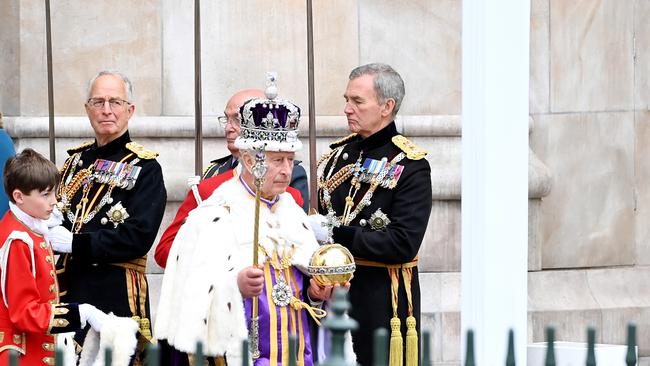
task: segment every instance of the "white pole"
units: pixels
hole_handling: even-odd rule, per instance
[[[461,317],[462,340],[461,359],[465,359],[465,334],[468,329],[474,329],[476,365],[503,365],[506,359],[507,331],[514,328],[516,362],[521,365],[526,363],[527,318],[528,160],[529,52],[530,2],[525,0],[463,0],[462,77],[462,266]]]

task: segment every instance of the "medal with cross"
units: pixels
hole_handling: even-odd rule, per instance
[[[327,228],[327,243],[330,244],[334,243],[333,236],[333,228],[338,227],[342,224],[341,223],[340,219],[338,218],[333,210],[331,210],[323,217],[325,217],[325,221],[322,225]]]

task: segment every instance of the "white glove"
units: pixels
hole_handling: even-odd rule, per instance
[[[45,222],[48,228],[52,228],[61,225],[63,221],[63,215],[57,206],[54,206],[53,210],[50,216]]]
[[[67,229],[61,225],[50,228],[47,235],[47,238],[50,242],[54,251],[61,253],[71,253],[72,249],[72,244],[73,234]]]
[[[191,187],[199,184],[201,179],[200,176],[196,175],[188,177],[187,182],[188,187]]]
[[[203,201],[200,195],[197,187],[200,182],[200,176],[194,175],[196,176],[192,176],[188,177],[187,183],[188,185],[191,189],[196,200],[197,204],[199,204]]]
[[[328,239],[328,231],[326,225],[325,227],[326,222],[326,218],[322,215],[318,214],[308,215],[308,220],[315,235],[316,240],[320,242],[326,242]]]
[[[85,327],[87,323],[96,331],[100,334],[103,325],[108,319],[108,315],[92,305],[88,304],[79,304],[78,308],[82,327]]]

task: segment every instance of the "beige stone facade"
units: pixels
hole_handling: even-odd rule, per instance
[[[639,324],[640,355],[650,357],[650,344],[643,344],[650,334],[650,282],[644,279],[650,270],[650,114],[650,3],[646,0],[608,0],[596,1],[532,0],[530,44],[529,273],[529,341],[541,341],[545,325],[557,325],[559,340],[584,341],[587,325],[597,326],[599,342],[623,343],[625,324],[630,320]],[[406,80],[406,97],[397,123],[405,134],[430,151],[434,200],[428,229],[421,251],[423,328],[433,331],[433,357],[437,365],[457,365],[460,353],[460,236],[461,138],[461,0],[313,0],[318,154],[326,152],[328,142],[346,133],[342,95],[350,69],[359,64],[381,60],[394,66]],[[192,0],[80,1],[52,1],[52,35],[58,164],[62,163],[67,149],[92,136],[83,108],[87,79],[102,68],[118,69],[130,76],[135,84],[136,117],[131,123],[132,136],[160,153],[169,199],[163,226],[169,223],[186,191],[185,179],[193,173],[194,140],[193,9]],[[280,94],[303,107],[302,132],[307,133],[307,54],[305,2],[297,0],[202,1],[202,17],[204,145],[204,164],[226,152],[217,118],[230,94],[239,89],[263,86],[264,71],[278,71]],[[5,0],[0,2],[0,110],[5,116],[5,126],[20,148],[30,146],[47,154],[47,99],[44,2]],[[150,261],[152,291],[155,298],[161,270]],[[299,156],[308,165],[307,148]]]

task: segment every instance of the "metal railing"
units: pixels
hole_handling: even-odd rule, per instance
[[[630,366],[637,365],[636,342],[636,326],[630,323],[627,327],[627,350],[625,358],[625,365]],[[544,366],[556,366],[555,341],[555,329],[552,327],[546,327],[546,350]],[[590,326],[587,331],[587,348],[585,356],[585,366],[596,366],[595,345],[596,330]],[[466,335],[466,344],[465,361],[464,366],[476,366],[474,351],[474,340],[473,331],[469,330]],[[514,347],[514,332],[510,330],[508,336],[508,344],[506,362],[506,366],[516,366]],[[432,365],[430,364],[423,361],[423,365]]]
[[[346,359],[344,352],[344,343],[345,333],[356,328],[357,324],[354,320],[344,315],[349,308],[346,292],[341,289],[336,291],[331,304],[330,313],[323,323],[323,327],[327,328],[331,333],[331,350],[327,357],[319,366],[355,366]],[[382,328],[376,331],[374,337],[374,366],[387,366],[389,358],[388,353],[389,336],[387,330]],[[636,326],[630,323],[627,328],[627,353],[624,361],[627,366],[637,365],[636,341]],[[544,366],[556,366],[555,341],[555,329],[549,326],[546,330],[546,350]],[[585,366],[596,366],[595,345],[596,332],[594,328],[587,328],[587,350],[585,356]],[[423,331],[421,339],[421,348],[422,352],[421,365],[426,366],[433,365],[429,331]],[[466,334],[466,345],[464,366],[475,366],[474,341],[473,331],[469,330]],[[160,353],[157,345],[151,344],[147,349],[145,364],[149,366],[160,366]],[[506,366],[516,366],[514,347],[514,332],[510,330],[508,336],[508,346],[506,352]],[[296,336],[290,336],[289,347],[289,366],[296,366]],[[198,343],[193,356],[195,365],[203,365],[204,355],[202,343]],[[19,366],[19,360],[15,351],[10,351],[9,366]],[[57,349],[55,357],[57,366],[65,366],[61,351]],[[105,354],[105,366],[112,366],[112,354],[109,348]],[[244,340],[242,344],[244,356],[249,353],[248,341]],[[242,366],[251,366],[249,357],[243,357]],[[527,363],[519,361],[522,365]]]

